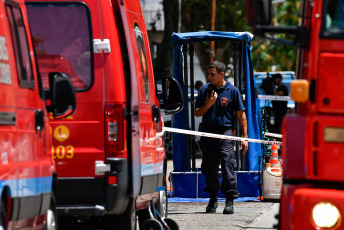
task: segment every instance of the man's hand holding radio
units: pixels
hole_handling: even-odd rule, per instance
[[[210,106],[214,105],[217,99],[218,95],[215,91],[211,91],[213,92],[209,93],[206,99],[206,104],[210,103]]]

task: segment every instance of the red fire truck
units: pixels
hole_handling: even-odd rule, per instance
[[[300,14],[302,18],[302,24],[298,27],[272,27],[268,25],[271,18],[271,1],[251,1],[247,0],[249,20],[256,34],[279,33],[295,34],[295,43],[299,48],[298,55],[297,76],[298,80],[291,84],[291,97],[297,103],[295,115],[288,115],[284,120],[282,129],[283,139],[282,155],[283,159],[283,183],[279,225],[280,229],[344,229],[343,219],[344,211],[344,175],[341,171],[344,163],[344,48],[344,0],[302,0]],[[255,10],[253,4],[260,3]]]
[[[45,99],[49,101],[48,109],[52,112],[52,117],[59,118],[70,115],[75,107],[75,96],[72,86],[67,77],[60,73],[49,73],[48,82],[49,90],[44,93],[37,67],[25,8],[24,1],[0,1],[0,229],[56,229],[56,173],[55,166],[50,149],[51,141]]]
[[[139,1],[135,0],[85,0],[79,1],[45,0],[28,0],[26,3],[29,21],[40,71],[43,81],[43,87],[47,87],[47,73],[52,71],[63,72],[68,76],[76,91],[77,109],[73,115],[61,120],[51,120],[53,145],[51,150],[55,159],[58,176],[57,208],[59,215],[64,216],[93,219],[99,218],[104,220],[105,229],[134,229],[136,222],[136,211],[139,210],[139,221],[143,222],[148,215],[148,209],[152,200],[160,200],[162,204],[161,209],[166,208],[166,178],[164,166],[165,156],[162,133],[163,123],[161,118],[159,101],[157,96],[147,33]],[[182,96],[180,88],[173,78],[163,78],[162,96],[165,111],[172,114],[182,109]],[[166,210],[160,209],[160,213],[163,217]]]

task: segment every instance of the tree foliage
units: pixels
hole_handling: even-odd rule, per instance
[[[252,55],[254,70],[257,71],[270,71],[274,70],[295,71],[296,67],[296,60],[297,48],[293,46],[289,45],[282,44],[278,42],[270,40],[259,38],[261,37],[256,37],[253,42],[253,55]],[[299,15],[300,9],[300,2],[295,0],[290,0],[274,5],[273,8],[273,24],[276,26],[296,26],[300,24],[300,19]],[[293,41],[293,36],[282,34],[278,34],[273,38],[280,39],[284,39],[289,41]]]
[[[237,32],[250,30],[246,17],[246,7],[245,0],[216,0],[216,14],[215,25],[216,31],[226,31]],[[211,1],[195,0],[182,0],[182,32],[211,31],[211,13],[212,9],[211,5]],[[207,73],[206,66],[209,65],[209,61],[213,54],[210,48],[210,42],[195,43],[195,51],[198,56],[201,65],[205,74]],[[222,61],[227,65],[231,64],[232,50],[229,42],[215,42],[215,59]]]
[[[157,48],[157,58],[153,62],[154,72],[156,79],[166,76],[172,76],[173,54],[173,46],[171,40],[171,36],[173,32],[177,32],[178,28],[178,21],[179,13],[178,4],[178,0],[163,0],[162,2],[164,11],[165,23],[165,27],[163,39],[161,44]]]
[[[255,36],[253,43],[252,57],[253,63],[253,69],[256,71],[271,71],[274,66],[274,70],[295,70],[297,48]],[[177,32],[178,14],[178,0],[161,0],[164,7],[165,25],[165,30],[163,43],[158,48],[158,55],[154,63],[155,74],[159,76],[171,75],[172,71],[173,53],[171,41],[172,32]],[[215,23],[216,31],[230,31],[234,32],[247,31],[251,31],[246,18],[246,0],[216,0],[216,21]],[[197,0],[182,0],[181,11],[181,16],[182,32],[211,31],[211,1]],[[273,21],[274,25],[299,25],[300,3],[296,0],[286,0],[288,1],[273,5]],[[210,42],[195,43],[195,51],[199,59],[204,72],[206,75],[206,67],[209,63],[212,53],[210,47]],[[215,59],[223,61],[227,65],[233,64],[231,58],[233,54],[232,50],[228,42],[217,42],[215,46]],[[280,39],[292,40],[293,38],[284,34],[279,34],[274,37]]]

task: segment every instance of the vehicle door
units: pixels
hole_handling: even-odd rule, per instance
[[[16,148],[17,125],[16,100],[15,90],[17,83],[17,73],[14,56],[14,50],[13,50],[11,34],[9,32],[9,28],[5,8],[2,1],[0,4],[0,193],[1,195],[5,186],[9,187],[14,194],[17,189],[17,161],[15,148]]]
[[[143,182],[146,180],[157,180],[156,175],[163,173],[163,163],[165,154],[161,140],[161,137],[157,137],[157,123],[160,118],[158,103],[155,94],[155,88],[150,49],[146,28],[140,6],[137,1],[127,1],[119,1],[120,8],[128,47],[132,85],[132,89],[138,88],[138,91],[132,90],[132,105],[134,112],[138,107],[139,125],[137,126],[137,119],[134,115],[132,118],[133,127],[137,127],[139,130],[139,146],[133,141],[132,153],[134,161],[140,159],[141,165],[140,172],[134,171],[140,168],[133,165],[133,170],[134,180],[138,178],[137,176],[139,172],[143,178]],[[151,188],[145,191],[145,187],[143,183],[142,193],[155,191],[156,188]],[[134,188],[139,184],[133,183]]]
[[[99,197],[93,197],[94,200],[103,201],[103,190],[102,181],[103,175],[95,175],[95,161],[104,161],[104,86],[105,82],[103,66],[104,58],[103,53],[93,54],[93,39],[102,39],[102,33],[100,21],[99,1],[86,0],[81,2],[47,1],[26,1],[28,16],[39,67],[44,89],[49,89],[48,73],[53,72],[60,72],[66,74],[70,80],[76,92],[77,105],[74,114],[63,119],[55,120],[50,115],[50,121],[53,145],[51,150],[55,160],[59,179],[59,189],[69,190],[59,194],[68,200],[66,202],[76,202],[80,199],[87,199],[88,195],[80,196],[80,191],[86,186],[92,186]],[[71,178],[76,179],[70,184]],[[74,189],[68,189],[71,185]]]
[[[13,47],[9,49],[13,49],[15,60],[15,71],[10,71],[10,74],[17,74],[12,83],[15,85],[15,116],[16,134],[15,149],[16,155],[15,159],[18,165],[18,191],[13,191],[12,198],[20,197],[20,207],[17,219],[24,219],[37,216],[40,212],[41,205],[29,205],[33,203],[40,204],[42,199],[42,194],[46,193],[50,194],[51,190],[52,174],[54,170],[52,159],[50,154],[46,149],[48,145],[45,134],[48,127],[44,123],[45,119],[45,107],[43,99],[43,93],[37,81],[37,71],[32,62],[34,58],[33,49],[28,32],[28,23],[24,17],[25,12],[22,11],[20,5],[14,2],[6,2],[5,4],[9,27],[7,31],[10,31],[12,40]],[[9,69],[0,71],[4,74],[9,73]]]

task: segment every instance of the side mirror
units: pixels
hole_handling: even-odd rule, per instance
[[[183,108],[184,104],[183,96],[181,88],[179,84],[174,78],[170,77],[164,77],[162,80],[162,92],[163,102],[165,113],[166,115],[173,114],[180,112]]]
[[[62,73],[56,72],[50,72],[49,75],[49,86],[50,90],[47,97],[51,100],[51,104],[48,108],[48,111],[53,113],[54,119],[58,119],[66,117],[70,115],[75,111],[76,105],[76,98],[74,89],[70,81],[66,75]]]
[[[247,17],[249,25],[253,27],[257,25],[270,25],[272,20],[271,5],[271,0],[246,0],[246,3]]]

